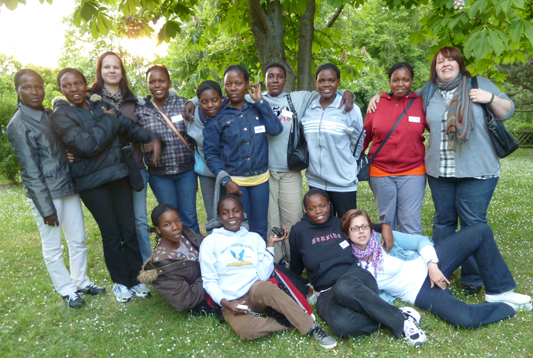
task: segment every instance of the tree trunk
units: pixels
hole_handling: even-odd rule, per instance
[[[283,14],[280,0],[268,1],[261,5],[260,0],[248,0],[251,23],[251,30],[254,37],[263,74],[267,65],[272,62],[277,62],[281,64],[285,67],[287,72],[285,90],[287,92],[294,91],[296,75],[293,69],[287,60],[285,52],[284,36],[285,30],[283,23]]]
[[[314,34],[314,19],[316,8],[316,4],[315,0],[311,0],[307,5],[304,14],[300,17],[299,36],[298,61],[298,89],[311,91],[315,90],[315,81],[313,81],[313,76],[311,72],[312,68],[312,46]]]

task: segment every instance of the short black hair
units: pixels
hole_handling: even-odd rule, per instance
[[[335,65],[331,63],[326,63],[321,65],[317,68],[316,73],[315,79],[318,79],[318,76],[321,71],[328,69],[335,71],[339,80],[341,79],[340,71],[338,67]]]
[[[159,204],[159,205],[155,207],[152,211],[151,216],[152,223],[154,227],[159,227],[159,217],[164,213],[168,211],[174,211],[178,212],[178,211],[173,205],[169,204]]]
[[[17,90],[20,84],[21,78],[25,75],[33,75],[38,77],[43,83],[44,85],[44,82],[40,74],[34,70],[30,69],[21,69],[15,74],[14,78],[14,82],[15,90]],[[22,102],[19,95],[18,97],[18,90],[17,92],[17,103],[22,103]]]
[[[220,213],[220,209],[221,205],[224,201],[229,199],[233,199],[237,201],[242,211],[243,209],[244,211],[242,202],[239,197],[233,194],[227,194],[220,198],[217,205],[217,217]]]
[[[307,209],[306,204],[306,200],[312,196],[316,195],[320,195],[324,197],[330,205],[331,203],[330,198],[326,191],[323,190],[318,188],[312,188],[306,193],[303,199],[303,205],[305,209]]]
[[[220,86],[217,82],[210,80],[206,80],[199,84],[196,91],[196,94],[198,98],[199,99],[202,93],[207,90],[212,90],[216,91],[222,98],[222,91]]]
[[[231,71],[238,71],[242,73],[246,82],[249,82],[249,76],[247,71],[243,66],[239,65],[231,65],[227,67],[224,72],[224,76],[223,76],[224,78],[226,74]]]
[[[60,81],[61,79],[66,73],[73,72],[81,76],[84,82],[87,83],[87,81],[83,73],[80,71],[76,69],[67,67],[68,68],[64,68],[61,70],[60,71],[57,76],[57,84],[60,89],[61,85],[60,87]]]
[[[158,70],[166,74],[170,82],[170,74],[167,68],[167,67],[162,64],[157,63],[149,66],[146,72],[146,78],[148,78],[150,72],[154,70]]]
[[[285,67],[282,64],[275,62],[268,64],[267,67],[265,69],[265,76],[266,74],[270,68],[276,67],[281,68],[283,72],[285,77],[286,77],[286,71]]]
[[[391,78],[393,73],[397,70],[403,68],[405,68],[409,70],[413,80],[414,78],[414,71],[412,67],[409,63],[405,62],[401,62],[393,65],[389,71],[388,76],[390,80]]]

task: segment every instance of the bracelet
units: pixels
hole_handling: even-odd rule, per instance
[[[495,99],[495,95],[493,93],[491,99],[486,103],[490,105],[494,100]]]

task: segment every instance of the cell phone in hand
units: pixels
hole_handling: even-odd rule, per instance
[[[245,311],[248,311],[248,306],[246,305],[238,304],[236,307],[237,309]]]
[[[274,227],[273,226],[272,231],[277,238],[280,238],[284,236],[285,234],[285,229],[280,227]]]

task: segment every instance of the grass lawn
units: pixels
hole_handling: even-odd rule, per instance
[[[533,337],[531,332],[533,312],[519,313],[513,318],[474,330],[456,329],[427,313],[422,312],[422,326],[428,337],[428,342],[419,348],[410,347],[403,339],[395,339],[386,328],[370,336],[340,340],[337,349],[324,351],[313,339],[301,336],[295,331],[272,334],[267,337],[253,341],[241,341],[227,324],[221,324],[213,317],[196,318],[184,313],[177,313],[157,295],[125,304],[117,303],[111,291],[112,285],[104,263],[99,231],[89,212],[85,212],[89,258],[89,276],[94,282],[107,288],[107,294],[85,297],[88,306],[78,310],[68,309],[53,288],[42,257],[39,233],[21,186],[4,185],[0,190],[0,357],[110,357],[204,357],[288,357],[345,356],[349,355],[369,357],[383,356],[396,357],[416,356],[427,357],[530,357],[533,353]],[[533,295],[533,266],[531,262],[533,254],[533,150],[520,149],[509,158],[502,160],[502,173],[488,213],[489,223],[493,229],[500,249],[518,283],[518,292]],[[360,208],[367,210],[376,218],[376,206],[367,182],[359,186],[358,199]],[[428,186],[423,207],[422,219],[425,235],[431,235],[433,206]],[[462,293],[457,272],[451,279],[451,289],[457,297],[470,303],[483,302],[484,292],[468,298]],[[201,224],[205,223],[205,213],[199,192],[197,206]],[[154,196],[149,193],[149,213],[156,204]],[[397,300],[396,305],[405,305]]]

